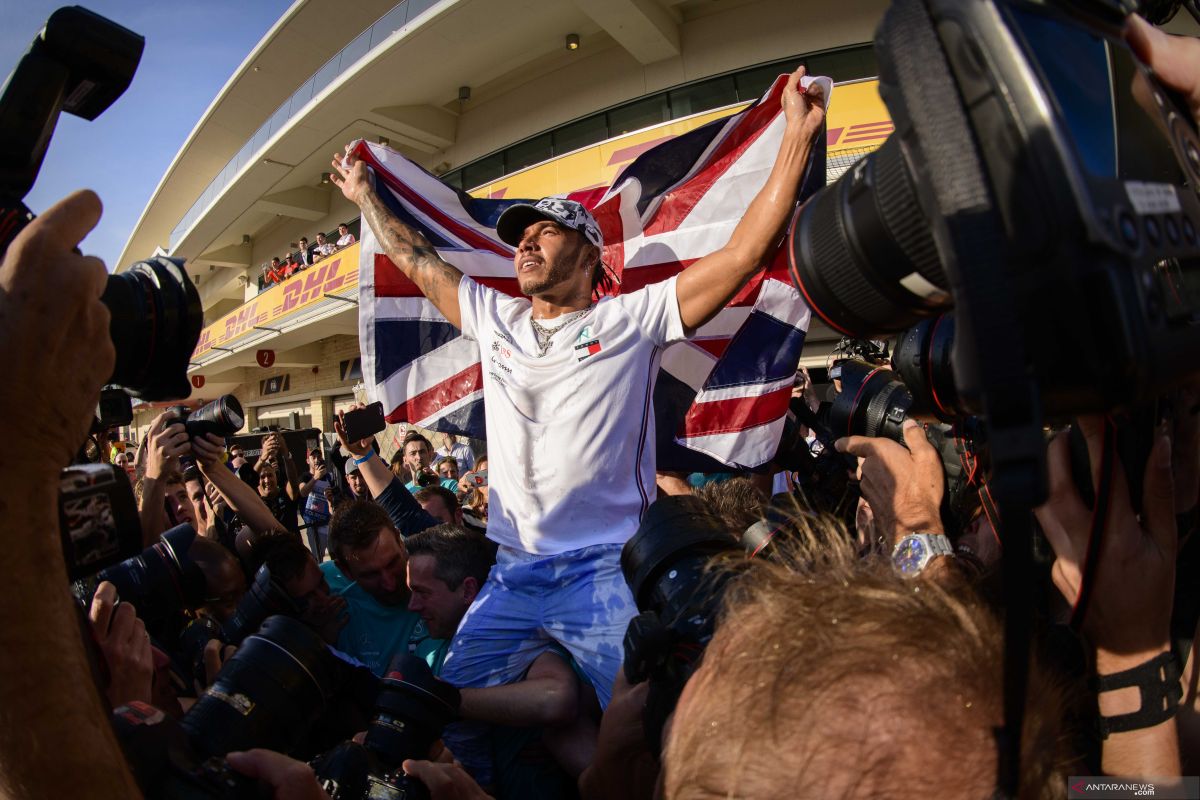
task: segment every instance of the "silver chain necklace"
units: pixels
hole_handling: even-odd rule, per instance
[[[590,305],[589,307],[562,316],[560,325],[554,328],[546,328],[531,316],[531,323],[535,333],[539,350],[537,357],[544,357],[552,346],[552,337],[558,332],[575,320],[582,317],[591,312],[594,306]]]

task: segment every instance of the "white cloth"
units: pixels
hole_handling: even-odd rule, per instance
[[[337,242],[337,246],[340,248],[355,243],[355,238],[353,234],[349,233],[345,235],[338,238]]]
[[[622,544],[632,536],[646,507],[655,499],[655,432],[652,398],[663,347],[685,338],[673,278],[634,292],[600,300],[588,313],[570,320],[553,335],[550,348],[542,358],[531,320],[531,302],[526,298],[511,298],[464,277],[458,291],[463,334],[478,341],[482,357],[490,484],[488,536],[500,544],[535,554],[556,554],[602,544]]]

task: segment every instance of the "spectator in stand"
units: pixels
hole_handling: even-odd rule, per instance
[[[273,284],[278,284],[285,278],[285,265],[279,257],[273,257],[271,263],[267,268],[266,275],[266,282]]]
[[[342,222],[338,227],[339,238],[337,240],[336,244],[339,249],[355,243],[356,239],[354,235],[350,232],[348,224]]]
[[[433,456],[433,447],[427,438],[415,431],[411,430],[405,434],[401,450],[404,467],[412,478],[405,483],[405,487],[414,494],[418,489],[428,485],[441,485],[453,493],[458,487],[458,480],[441,478],[430,467]]]
[[[315,256],[315,260],[319,261],[335,252],[337,248],[336,244],[328,241],[325,232],[319,232],[317,235],[317,242],[313,250]]]
[[[451,479],[457,481],[460,475],[459,464],[453,457],[442,457],[433,465],[437,473],[442,479]]]
[[[441,447],[435,451],[435,456],[452,457],[457,461],[458,466],[457,473],[453,478],[471,471],[475,466],[475,456],[469,445],[457,441],[456,437],[448,433],[439,433],[434,435],[441,441]]]
[[[293,252],[288,254],[288,260],[285,266],[285,278],[289,278],[304,268],[304,265],[298,252]]]
[[[306,237],[300,237],[298,253],[302,264],[305,267],[311,266],[314,262],[313,255],[308,241]]]

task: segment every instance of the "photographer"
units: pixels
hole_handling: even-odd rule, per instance
[[[265,533],[276,530],[283,530],[287,527],[275,515],[262,496],[224,465],[224,441],[214,434],[206,434],[192,441],[191,445],[200,473],[216,490],[232,512],[255,533]],[[230,543],[228,536],[218,538],[228,547]]]
[[[89,431],[102,384],[112,373],[116,354],[108,334],[109,312],[100,300],[108,273],[100,260],[71,252],[98,222],[102,206],[94,193],[75,193],[44,212],[17,236],[0,263],[0,357],[7,379],[22,392],[0,392],[0,410],[5,420],[24,420],[25,435],[37,444],[26,458],[0,462],[6,494],[1,522],[6,551],[15,566],[4,583],[5,598],[0,603],[0,648],[10,656],[0,661],[0,704],[8,724],[0,725],[0,793],[16,796],[126,798],[139,796],[94,685],[81,677],[90,674],[67,584],[67,575],[59,536],[57,499],[59,470],[70,462]]]
[[[289,532],[299,535],[298,509],[300,489],[296,467],[281,434],[274,432],[263,435],[262,452],[254,467],[258,474],[258,493],[280,525]],[[281,475],[286,481],[284,488],[280,487]]]
[[[166,498],[166,485],[169,478],[180,474],[180,457],[191,453],[189,438],[183,423],[176,420],[175,412],[168,410],[154,419],[146,436],[146,452],[144,460],[139,460],[139,464],[144,464],[144,473],[141,479],[140,512],[144,542],[147,546],[156,541],[159,535],[170,527],[165,504]]]
[[[1096,679],[1124,673],[1136,682],[1122,689],[1101,690],[1097,699],[1103,724],[1113,724],[1113,731],[1106,734],[1101,756],[1104,774],[1133,777],[1180,775],[1180,758],[1174,713],[1156,714],[1163,709],[1141,709],[1142,719],[1127,721],[1131,727],[1116,727],[1114,717],[1139,712],[1138,688],[1153,689],[1162,671],[1171,680],[1170,668],[1146,671],[1147,663],[1170,658],[1170,628],[1175,582],[1175,564],[1178,545],[1171,440],[1164,429],[1157,434],[1145,471],[1141,521],[1134,512],[1123,468],[1117,460],[1106,522],[1082,632],[1091,648]],[[1066,602],[1074,608],[1080,598],[1094,512],[1085,505],[1072,477],[1067,434],[1056,436],[1049,449],[1050,499],[1037,511],[1037,518],[1057,555],[1050,575]],[[1087,441],[1094,483],[1098,486],[1105,421],[1096,417],[1079,420]]]

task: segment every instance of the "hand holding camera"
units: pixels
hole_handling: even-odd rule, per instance
[[[1134,511],[1121,459],[1115,459],[1106,523],[1099,544],[1101,550],[1081,628],[1097,651],[1098,671],[1103,654],[1118,654],[1136,665],[1168,648],[1175,575],[1175,560],[1178,543],[1175,520],[1170,438],[1159,431],[1145,468],[1142,522]],[[1072,476],[1068,438],[1064,432],[1050,444],[1048,456],[1050,494],[1048,502],[1036,510],[1036,516],[1057,556],[1051,574],[1057,588],[1071,605],[1078,603],[1091,537],[1093,511],[1086,506]],[[1105,422],[1099,417],[1086,417],[1078,420],[1086,438],[1095,481],[1099,473]]]
[[[871,509],[878,531],[889,538],[889,546],[905,535],[912,532],[941,533],[943,529],[939,510],[945,488],[940,454],[929,442],[921,426],[911,419],[906,419],[901,427],[907,447],[884,437],[851,436],[837,440],[835,444],[838,451],[861,457],[861,490]]]
[[[106,695],[112,706],[116,707],[136,701],[151,703],[152,696],[153,660],[149,636],[134,607],[128,603],[119,603],[116,587],[112,583],[105,581],[99,584],[93,597],[89,613],[93,633],[105,661],[109,676]]]
[[[148,444],[145,476],[149,479],[159,480],[167,471],[178,469],[180,456],[191,453],[192,449],[185,425],[178,420],[174,412],[169,411],[161,414],[154,420],[148,433]]]
[[[100,259],[78,255],[72,251],[101,218],[101,204],[95,193],[84,191],[69,195],[24,229],[7,250],[0,268],[0,328],[6,379],[21,390],[6,393],[2,405],[8,419],[27,419],[36,467],[55,472],[70,462],[90,429],[101,387],[112,371],[116,353],[108,334],[109,312],[100,299],[108,274]],[[43,409],[39,414],[29,415],[29,408]],[[30,464],[25,462],[19,471],[28,473]]]

